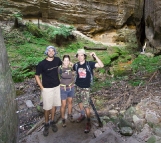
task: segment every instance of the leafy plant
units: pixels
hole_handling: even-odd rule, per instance
[[[143,82],[145,81],[141,80],[137,79],[139,80],[130,80],[129,82],[132,86],[136,86],[143,85],[145,83]]]
[[[161,61],[161,56],[154,57],[150,58],[152,57],[148,57],[145,55],[139,55],[133,62],[131,66],[132,66],[133,73],[134,72],[140,71],[153,72],[160,68],[161,66],[160,59]]]
[[[100,57],[105,66],[106,66],[110,65],[111,61],[111,60],[110,56],[103,54],[105,55],[103,55]]]
[[[16,12],[14,13],[10,16],[14,17],[14,27],[17,28],[19,27],[19,21],[22,20],[22,16],[23,16],[21,12]]]
[[[45,32],[44,32],[36,25],[30,22],[28,22],[27,24],[26,22],[27,31],[34,36],[38,37],[39,38],[43,37],[44,36],[45,38]]]
[[[55,35],[60,35],[66,38],[70,35],[73,34],[71,33],[74,28],[73,26],[69,26],[61,25],[58,27],[54,27],[48,26],[46,25],[45,31],[51,40],[52,40],[57,36]]]

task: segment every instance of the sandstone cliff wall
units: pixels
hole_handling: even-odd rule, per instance
[[[161,22],[160,18],[161,12],[161,0],[62,0],[9,0],[10,4],[9,7],[16,8],[20,10],[24,16],[33,16],[36,18],[40,13],[43,21],[56,20],[58,20],[65,23],[74,24],[79,30],[85,34],[93,34],[104,31],[114,29],[120,29],[126,25],[130,26],[134,26],[136,29],[136,36],[138,40],[138,45],[141,46],[144,44],[145,38],[147,38],[150,44],[148,45],[152,45],[155,47],[160,46],[161,40],[160,41],[161,35],[161,27],[160,29]]]
[[[161,0],[145,0],[145,11],[144,9],[145,17],[145,29],[146,39],[147,37],[149,44],[152,46],[150,47],[154,47],[158,49],[161,49],[161,20]]]
[[[16,105],[14,100],[15,98],[15,94],[14,85],[12,79],[7,56],[6,49],[5,47],[1,29],[0,30],[0,143],[16,143],[17,137],[17,128],[18,130],[17,122]]]
[[[31,15],[37,17],[39,12],[42,14],[42,18],[45,22],[45,20],[54,19],[62,21],[66,23],[75,24],[80,24],[80,28],[79,29],[83,31],[94,32],[102,31],[107,30],[114,28],[120,28],[127,24],[135,25],[136,23],[138,24],[142,16],[143,2],[143,0],[130,0],[132,1],[126,0],[79,0],[42,0],[10,0],[11,6],[12,7],[20,9],[21,11],[24,16]]]

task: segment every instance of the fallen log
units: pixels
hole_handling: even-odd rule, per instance
[[[150,83],[154,76],[156,76],[157,73],[158,75],[158,71],[154,72],[153,74],[150,78],[147,84]]]
[[[131,106],[132,102],[132,101],[134,97],[133,95],[130,95],[126,103],[126,105],[125,103],[122,109],[126,110]]]
[[[105,47],[96,48],[88,47],[84,46],[84,49],[89,50],[107,50],[107,48]]]
[[[121,94],[121,95],[114,99],[109,101],[110,103],[108,104],[115,104],[119,102],[124,95],[125,94]]]
[[[42,125],[45,119],[44,117],[40,119],[40,121],[35,124],[26,134],[26,136],[30,134],[35,130],[41,125]]]

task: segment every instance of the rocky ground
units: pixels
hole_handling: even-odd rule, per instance
[[[46,139],[50,142],[52,140],[64,142],[69,143],[82,142],[92,142],[90,143],[99,142],[106,142],[110,139],[112,143],[122,142],[141,143],[148,142],[157,143],[161,142],[161,114],[160,109],[161,105],[160,88],[161,83],[160,81],[161,75],[159,71],[156,72],[151,74],[143,73],[145,74],[139,73],[130,76],[130,75],[116,81],[116,80],[111,82],[111,86],[108,86],[96,91],[92,92],[92,98],[95,104],[99,114],[103,123],[103,127],[98,127],[97,119],[92,110],[92,128],[91,132],[87,135],[83,134],[84,126],[85,122],[78,124],[77,123],[71,124],[70,122],[68,127],[65,131],[61,126],[61,123],[59,109],[57,110],[56,119],[59,128],[59,132],[51,136],[51,135],[45,139],[42,134],[44,120],[40,105],[41,101],[40,96],[40,91],[34,79],[28,79],[24,82],[16,84],[17,98],[18,109],[17,113],[19,116],[19,143],[32,142],[38,142],[43,143]],[[128,81],[139,77],[144,78],[144,84],[137,86],[131,86]],[[73,114],[76,119],[79,115],[79,108],[74,100]],[[82,141],[77,140],[82,136]],[[73,134],[70,138],[70,133]]]

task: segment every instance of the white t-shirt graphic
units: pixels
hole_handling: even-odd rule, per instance
[[[86,73],[87,75],[86,70],[87,69],[80,68],[78,70],[79,78],[86,78]]]

